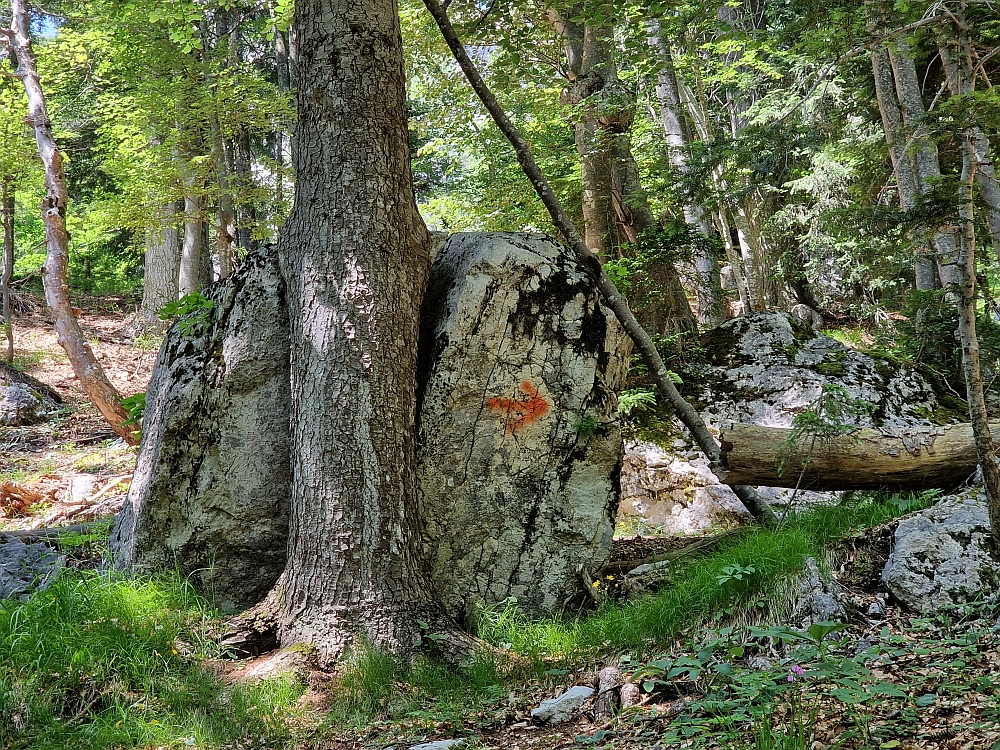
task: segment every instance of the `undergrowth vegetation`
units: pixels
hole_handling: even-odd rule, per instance
[[[786,623],[790,604],[787,585],[810,555],[824,560],[824,552],[838,540],[933,502],[933,492],[900,496],[866,493],[849,496],[841,504],[790,515],[778,530],[755,528],[727,537],[709,551],[674,561],[660,590],[630,600],[610,595],[597,611],[532,623],[519,614],[515,602],[482,614],[477,633],[491,646],[461,670],[449,669],[428,656],[405,662],[370,648],[357,648],[331,683],[321,724],[296,703],[306,688],[294,678],[231,684],[220,678],[223,653],[213,637],[216,612],[178,575],[152,580],[123,579],[106,573],[71,571],[26,601],[9,601],[0,606],[0,748],[47,748],[289,746],[304,734],[321,738],[360,730],[418,737],[459,730],[473,718],[484,723],[528,710],[539,687],[556,685],[606,659],[620,660],[652,699],[675,697],[685,679],[690,691],[709,674],[711,691],[701,691],[670,729],[677,742],[756,729],[758,747],[788,747],[789,728],[806,726],[803,715],[792,713],[792,682],[845,691],[845,681],[855,686],[858,699],[881,701],[896,694],[866,666],[843,655],[831,668],[822,641],[836,632],[836,627],[810,641],[807,631],[763,632],[754,628]],[[795,648],[763,670],[739,666],[765,637],[788,640]],[[760,723],[760,706],[780,707],[780,721]],[[769,740],[767,733],[781,733],[783,745]],[[615,580],[601,582],[613,590]]]
[[[202,664],[205,657],[220,655],[207,633],[213,612],[186,582],[175,576],[156,580],[127,580],[100,573],[67,573],[25,602],[9,599],[0,608],[0,747],[46,749],[169,746],[215,747],[248,736],[279,745],[289,735],[288,712],[303,689],[291,679],[227,686]]]

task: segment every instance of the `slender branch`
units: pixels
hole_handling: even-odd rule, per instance
[[[509,118],[483,79],[453,27],[445,9],[437,0],[424,0],[425,5],[437,23],[445,40],[472,87],[501,131],[512,145],[519,163],[550,215],[555,226],[565,239],[598,287],[607,306],[612,310],[624,329],[631,338],[656,382],[660,394],[670,403],[678,417],[691,433],[699,446],[714,465],[722,459],[720,449],[699,414],[679,393],[670,378],[670,373],[656,349],[650,336],[637,321],[624,298],[606,274],[599,260],[582,239],[569,216],[534,159],[529,145]],[[757,521],[768,526],[774,526],[778,520],[769,505],[752,487],[740,485],[731,487]]]

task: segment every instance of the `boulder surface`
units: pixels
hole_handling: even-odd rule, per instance
[[[1000,581],[1000,563],[990,555],[990,525],[983,487],[978,487],[944,499],[932,507],[914,516],[901,520],[895,534],[894,546],[882,574],[882,581],[897,600],[916,612],[928,614],[948,605],[958,605],[976,600],[995,592]]]
[[[916,369],[851,349],[786,313],[755,313],[729,321],[701,337],[706,361],[681,371],[683,392],[715,431],[726,422],[790,428],[795,417],[816,402],[826,385],[840,385],[851,399],[862,399],[870,404],[870,413],[850,418],[853,424],[900,435],[917,426],[930,427],[964,420],[964,405]],[[661,423],[660,435],[652,436],[645,430],[626,444],[619,518],[626,526],[652,525],[669,533],[699,533],[710,528],[740,523],[749,516],[729,487],[718,483],[706,458],[675,419]],[[835,503],[840,493],[799,491],[795,503]],[[788,489],[761,487],[759,491],[771,504],[785,505],[794,492]]]
[[[585,271],[566,248],[543,235],[515,234],[454,234],[436,256],[423,316],[418,444],[418,480],[425,552],[444,604],[453,616],[472,620],[479,608],[496,606],[513,596],[522,610],[534,615],[553,615],[571,594],[581,591],[577,569],[595,572],[603,566],[609,553],[618,498],[622,440],[617,417],[617,394],[626,373],[631,345]]]
[[[112,531],[111,550],[115,567],[154,573],[177,567],[225,609],[237,609],[257,603],[272,586],[285,566],[290,482],[289,443],[290,384],[288,326],[283,284],[273,247],[249,254],[234,274],[206,291],[213,308],[196,312],[171,327],[161,348],[147,393],[142,442],[127,501]]]

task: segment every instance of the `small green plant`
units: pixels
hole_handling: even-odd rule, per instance
[[[207,325],[211,318],[211,312],[214,307],[214,302],[199,292],[194,292],[185,295],[180,298],[165,305],[157,314],[160,319],[168,321],[178,319],[178,330],[184,335],[197,332],[197,330]]]
[[[141,392],[122,399],[122,405],[128,412],[128,419],[122,424],[127,426],[140,423],[143,418],[146,405],[146,392]]]
[[[572,427],[581,438],[588,438],[594,435],[600,429],[601,425],[600,421],[593,415],[582,412],[577,412],[577,421],[573,423]]]
[[[808,441],[808,451],[801,471],[805,471],[816,443],[826,441],[838,436],[848,435],[858,430],[858,421],[873,412],[874,405],[862,398],[853,398],[844,386],[828,383],[822,385],[820,395],[805,410],[794,417],[791,432],[780,448],[781,458],[778,470],[779,476],[783,474],[788,460],[793,452]]]
[[[757,571],[752,565],[744,567],[736,563],[723,568],[721,572],[717,577],[717,581],[721,587],[733,581],[741,581],[745,578],[750,576]]]
[[[618,401],[618,412],[624,416],[629,416],[635,413],[647,411],[656,406],[656,396],[655,392],[647,389],[635,389],[622,392],[619,396]]]

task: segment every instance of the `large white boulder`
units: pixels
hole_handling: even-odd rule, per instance
[[[474,618],[478,608],[495,606],[514,596],[520,608],[533,615],[553,615],[569,595],[580,591],[577,569],[595,572],[607,561],[614,525],[623,442],[617,419],[617,394],[627,370],[631,345],[611,312],[602,306],[597,288],[569,250],[544,235],[512,234],[454,234],[436,256],[425,308],[421,347],[422,374],[418,440],[418,471],[424,547],[433,578],[449,612],[460,618]]]

